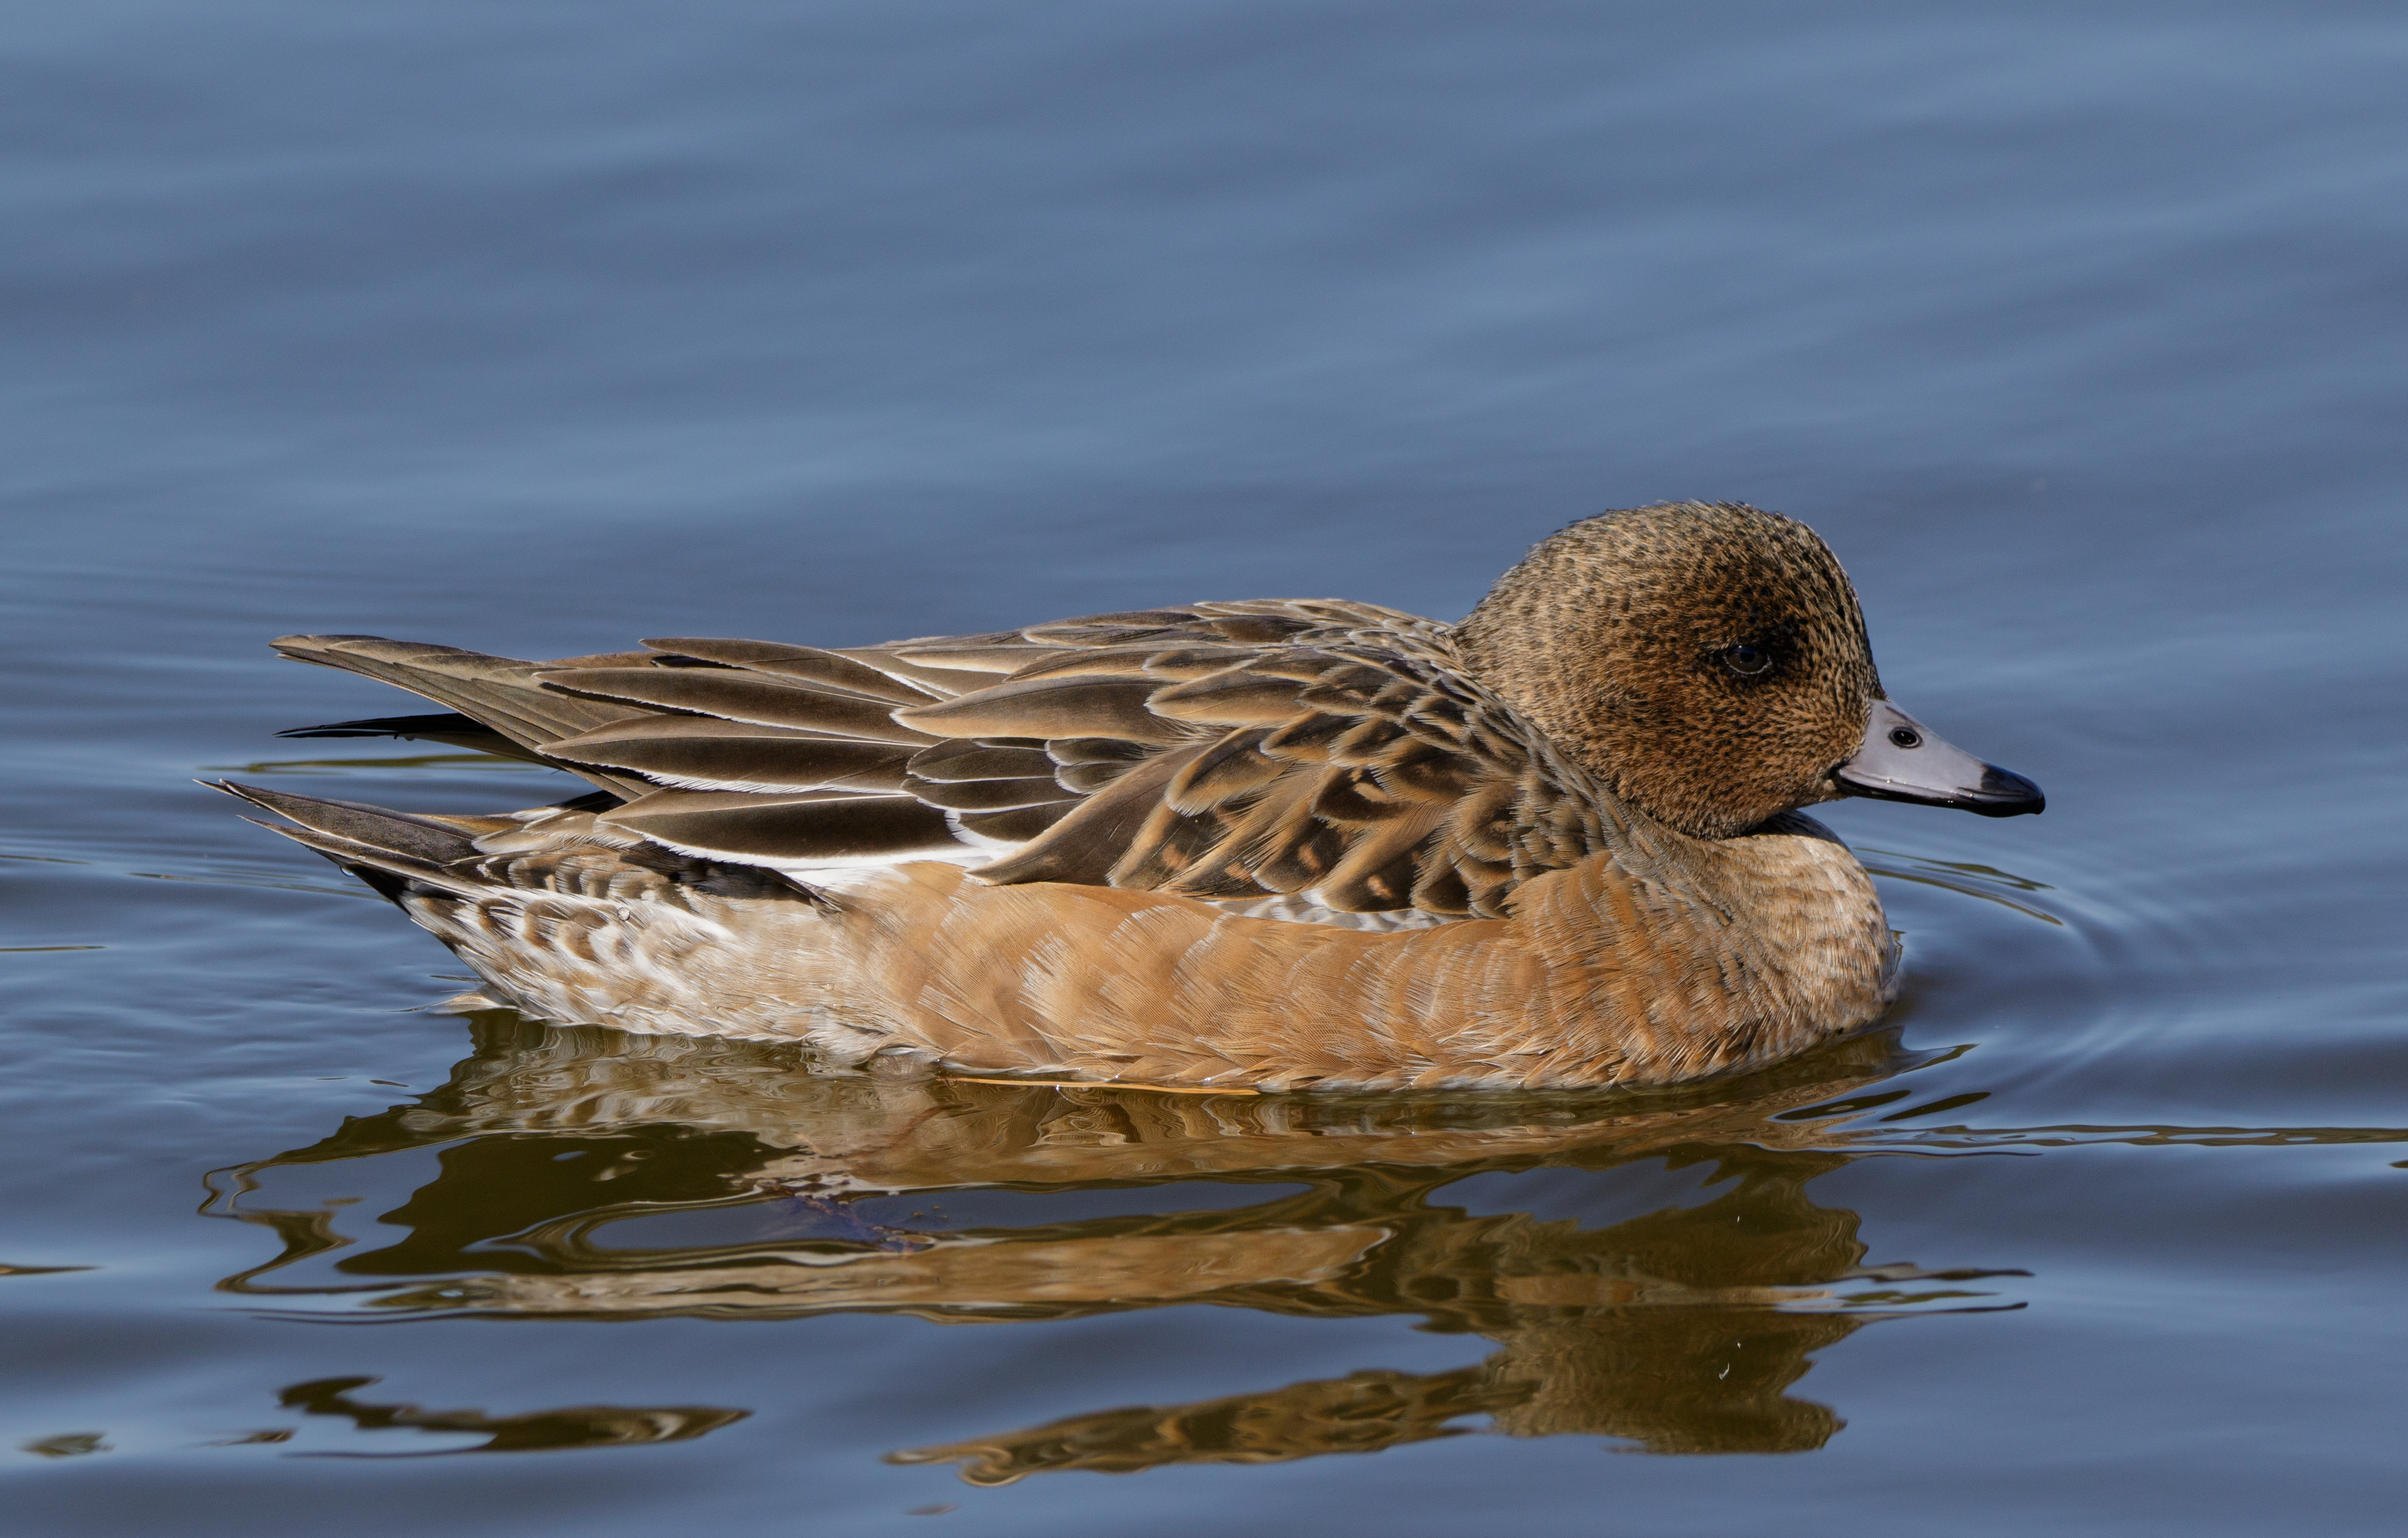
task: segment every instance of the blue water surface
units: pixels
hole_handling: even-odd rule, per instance
[[[1717,5],[583,3],[88,2],[17,9],[0,49],[0,603],[9,656],[0,760],[0,1467],[10,1530],[41,1534],[1274,1534],[2396,1532],[2408,1240],[2401,603],[2408,572],[2408,18],[2371,4]],[[1889,692],[1956,742],[2041,782],[2048,814],[2007,823],[1856,802],[1828,819],[1877,868],[1910,960],[1894,1030],[1752,1080],[1653,1099],[1282,1104],[843,1080],[781,1050],[431,1013],[462,968],[363,888],[192,782],[229,771],[309,793],[424,810],[502,810],[574,793],[546,771],[418,745],[274,740],[277,728],[408,708],[390,690],[272,658],[270,635],[355,630],[544,658],[689,634],[855,643],[1199,598],[1337,594],[1455,618],[1536,538],[1591,511],[1680,496],[1744,499],[1811,522],[1856,577]]]

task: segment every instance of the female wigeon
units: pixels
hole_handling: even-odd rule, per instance
[[[1853,794],[2011,815],[2042,809],[2035,785],[1948,746],[1885,697],[1849,579],[1803,525],[1744,505],[1673,503],[1596,516],[1543,540],[1457,625],[1341,599],[1248,600],[1099,615],[994,633],[832,649],[740,640],[654,639],[642,651],[531,663],[363,636],[288,636],[280,652],[394,683],[460,712],[344,723],[288,736],[401,736],[478,747],[574,770],[601,790],[558,805],[489,817],[408,814],[228,783],[436,933],[506,1002],[532,1015],[643,1032],[804,1039],[838,1065],[1253,1090],[1662,1084],[1755,1067],[1870,1023],[1895,995],[1898,954],[1870,878],[1841,841],[1796,809]]]

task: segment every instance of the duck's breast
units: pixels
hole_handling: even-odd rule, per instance
[[[1729,910],[1602,855],[1525,884],[1511,917],[1379,932],[1233,913],[1197,899],[1057,883],[991,886],[953,866],[905,865],[850,889],[829,931],[844,983],[834,991],[889,1022],[900,1044],[971,1071],[1032,1072],[1170,1084],[1236,1084],[1264,1086],[1666,1083],[1766,1060],[1870,1019],[1885,1000],[1878,901],[1844,847],[1796,839],[1815,848],[1750,851],[1753,878],[1781,877],[1764,913]]]

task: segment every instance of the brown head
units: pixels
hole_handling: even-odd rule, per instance
[[[2000,815],[2041,809],[2037,787],[1948,747],[1885,701],[1853,586],[1828,546],[1803,524],[1745,505],[1680,502],[1608,513],[1572,525],[1536,546],[1456,628],[1468,667],[1637,811],[1692,837],[1729,838],[1788,810],[1854,793],[1937,802]]]

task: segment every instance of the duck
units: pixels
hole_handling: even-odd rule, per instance
[[[828,1071],[1111,1084],[1208,1094],[1591,1088],[1671,1085],[1754,1070],[1873,1026],[1898,996],[1901,953],[1865,867],[1803,808],[1853,795],[2009,817],[2043,810],[2035,783],[1950,745],[1885,696],[1855,589],[1830,548],[1803,523],[1742,503],[1682,501],[1586,517],[1541,541],[1457,624],[1341,598],[1209,601],[848,648],[716,638],[654,638],[627,652],[529,661],[363,635],[283,636],[276,652],[399,685],[444,711],[295,728],[288,737],[390,737],[471,748],[570,770],[595,789],[554,804],[492,815],[419,814],[219,781],[436,935],[482,985],[452,1005],[648,1034],[800,1041]]]

